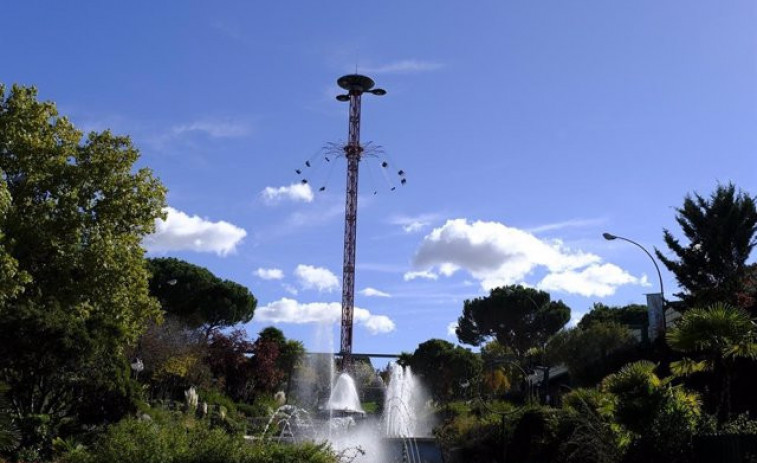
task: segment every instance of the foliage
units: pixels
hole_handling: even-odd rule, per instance
[[[260,332],[252,348],[252,361],[256,371],[257,385],[261,392],[273,392],[282,386],[282,382],[286,382],[286,393],[289,394],[293,373],[296,367],[302,360],[305,354],[305,347],[300,341],[288,340],[280,330],[274,327],[267,327]]]
[[[606,377],[602,383],[602,390],[614,394],[617,398],[616,415],[619,423],[633,432],[640,434],[652,424],[655,411],[661,407],[663,382],[654,372],[656,365],[648,361],[639,361],[626,365],[617,372]]]
[[[551,301],[549,293],[521,286],[509,286],[492,289],[489,296],[464,301],[463,315],[458,319],[457,336],[462,343],[478,346],[490,339],[495,339],[503,346],[507,347],[520,360],[529,348],[542,346],[550,336],[560,330],[570,319],[570,309],[561,301]]]
[[[8,387],[0,383],[0,453],[11,450],[18,444],[19,439],[19,435],[10,413],[10,405],[6,398]]]
[[[708,199],[696,193],[686,196],[682,207],[677,209],[676,220],[689,243],[684,245],[666,229],[664,233],[664,241],[677,258],[669,259],[656,249],[657,256],[674,275],[683,291],[676,295],[682,299],[687,307],[704,306],[718,302],[737,303],[737,294],[742,290],[747,270],[746,262],[757,242],[757,209],[754,198],[743,192],[737,192],[734,184],[719,185]]]
[[[692,439],[699,426],[701,415],[701,406],[698,396],[679,387],[670,387],[669,381],[660,379],[654,372],[656,365],[647,361],[640,361],[626,365],[618,372],[608,376],[602,383],[602,391],[615,394],[615,415],[617,423],[630,432],[632,439],[628,448],[627,461],[688,461],[692,450]]]
[[[722,303],[718,303],[705,308],[697,308],[687,311],[673,328],[667,332],[667,341],[672,349],[692,355],[694,359],[687,357],[671,364],[672,373],[682,376],[702,372],[709,372],[721,377],[720,396],[716,411],[717,415],[725,406],[725,418],[729,418],[731,405],[730,400],[730,391],[734,360],[738,358],[757,358],[757,330],[754,323],[745,311]]]
[[[218,380],[218,384],[223,388],[224,393],[236,401],[248,401],[252,399],[254,390],[256,373],[252,362],[247,358],[247,354],[253,351],[253,343],[248,340],[244,330],[234,330],[228,335],[216,330],[211,333],[208,345],[208,363],[214,377]]]
[[[627,327],[612,321],[606,321],[594,320],[593,322],[557,333],[548,341],[546,351],[552,363],[557,364],[562,363],[568,367],[573,381],[578,384],[595,384],[612,365],[612,354],[620,350],[628,348],[634,344],[634,340]]]
[[[629,443],[628,433],[614,422],[615,398],[612,394],[595,389],[574,389],[563,397],[563,412],[561,426],[566,429],[567,435],[560,444],[559,453],[561,462],[582,462],[611,463],[620,461]]]
[[[335,455],[323,445],[308,444],[283,446],[271,443],[259,444],[250,444],[245,442],[241,435],[231,435],[220,429],[214,429],[201,422],[175,421],[163,424],[133,419],[127,419],[109,428],[105,435],[87,452],[80,452],[64,455],[63,463],[107,463],[118,461],[149,463],[261,463],[293,462],[336,463]]]
[[[420,377],[423,384],[427,387],[433,399],[437,401],[444,402],[464,397],[467,392],[465,386],[476,380],[481,372],[482,365],[480,357],[466,349],[443,340],[437,339],[431,339],[419,345],[412,355],[403,353],[399,360],[399,364],[410,366],[413,372]]]
[[[158,299],[165,311],[180,318],[191,328],[203,327],[207,335],[215,328],[221,328],[248,322],[252,319],[258,301],[247,288],[233,281],[220,279],[206,269],[175,258],[155,258],[147,260],[152,275],[150,279],[150,293]]]
[[[205,387],[210,385],[211,379],[211,372],[205,361],[207,354],[207,345],[204,336],[194,330],[189,329],[180,319],[169,315],[161,325],[151,323],[139,340],[138,347],[131,355],[142,360],[144,370],[136,375],[148,384],[153,398],[168,399],[178,399],[189,386]]]
[[[525,408],[518,414],[513,417],[512,426],[513,428],[507,443],[507,461],[535,463],[546,461],[554,461],[557,457],[560,443],[563,439],[561,427],[561,412],[548,407],[534,406]]]
[[[501,455],[503,446],[503,439],[500,427],[500,416],[492,413],[488,413],[474,406],[469,402],[447,402],[443,408],[445,418],[441,424],[434,429],[434,435],[438,440],[443,452],[448,456],[444,461],[493,461]],[[454,450],[456,455],[453,457],[449,454]]]
[[[140,240],[152,231],[164,205],[164,189],[148,169],[132,170],[139,154],[128,138],[114,135],[108,131],[91,134],[82,142],[82,134],[65,118],[59,116],[53,103],[36,101],[36,89],[13,86],[9,93],[0,86],[0,172],[4,176],[2,227],[2,250],[0,254],[0,285],[7,287],[9,271],[13,283],[24,290],[5,293],[0,304],[0,380],[8,384],[15,415],[20,418],[26,441],[33,438],[22,424],[26,418],[45,417],[47,429],[53,432],[79,414],[87,392],[93,388],[117,391],[123,387],[114,384],[111,378],[122,365],[123,345],[135,340],[149,319],[159,316],[158,304],[148,293],[148,275]]]
[[[747,267],[741,288],[736,295],[736,303],[738,307],[740,307],[749,312],[752,317],[757,317],[757,263],[753,263]]]
[[[648,325],[648,309],[646,305],[634,304],[621,307],[613,307],[600,303],[594,303],[592,309],[582,317],[577,326],[585,330],[595,323],[616,323],[631,328],[640,328]]]

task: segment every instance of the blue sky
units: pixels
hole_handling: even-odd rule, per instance
[[[629,243],[603,241],[603,230],[633,239],[650,248],[662,246],[662,228],[678,231],[673,211],[690,191],[709,194],[719,182],[731,182],[754,195],[757,191],[757,4],[752,1],[554,1],[483,1],[472,3],[432,1],[370,3],[342,2],[12,2],[2,7],[0,82],[35,85],[81,128],[130,134],[142,153],[140,164],[152,168],[168,188],[169,218],[146,243],[152,254],[180,257],[249,287],[260,301],[254,321],[246,326],[252,336],[272,323],[313,350],[323,350],[318,321],[329,321],[337,347],[341,276],[345,166],[342,160],[324,161],[318,150],[347,137],[347,104],[336,102],[338,76],[356,71],[372,76],[388,95],[364,97],[362,139],[384,147],[382,156],[362,162],[357,254],[355,352],[407,352],[431,337],[449,339],[448,328],[461,313],[463,299],[484,295],[491,285],[521,283],[542,288],[569,304],[576,320],[596,302],[611,304],[644,303],[644,294],[657,291],[657,276],[647,256]],[[311,185],[327,185],[325,193],[298,187],[296,170],[313,158]],[[391,192],[379,161],[389,161],[388,178],[397,186],[396,169],[405,170],[408,183]],[[675,279],[663,268],[667,294],[674,292]]]

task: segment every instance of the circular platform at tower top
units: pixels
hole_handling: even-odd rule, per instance
[[[357,74],[351,74],[340,77],[337,81],[337,84],[342,88],[349,91],[355,90],[362,93],[371,90],[376,83],[369,77]]]

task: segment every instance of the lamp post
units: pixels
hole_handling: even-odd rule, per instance
[[[601,235],[607,240],[610,241],[618,239],[631,243],[641,249],[650,259],[654,265],[655,268],[658,275],[660,289],[661,309],[660,326],[655,326],[654,329],[659,330],[664,334],[666,327],[665,302],[663,284],[661,273],[658,265],[655,259],[647,249],[637,242],[627,238],[611,234],[611,233],[606,232]],[[649,299],[648,304],[649,306]]]

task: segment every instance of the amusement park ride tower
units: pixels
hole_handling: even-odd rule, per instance
[[[342,370],[351,370],[352,362],[352,342],[355,286],[356,232],[357,216],[359,164],[364,150],[360,143],[361,98],[364,93],[370,93],[379,96],[385,95],[386,91],[379,88],[374,88],[375,83],[371,78],[356,74],[341,76],[336,83],[348,93],[339,95],[335,98],[341,102],[349,102],[349,129],[348,142],[343,148],[347,164],[344,247],[341,326],[341,338],[340,353],[342,357]]]

